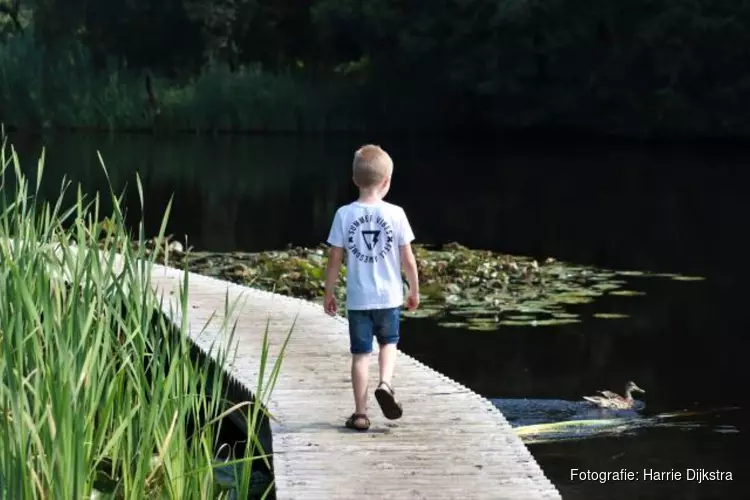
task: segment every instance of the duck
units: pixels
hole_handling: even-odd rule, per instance
[[[635,401],[632,396],[632,392],[635,391],[642,393],[646,392],[632,381],[628,381],[625,387],[625,397],[621,396],[613,392],[606,390],[598,392],[602,395],[596,396],[585,396],[582,398],[603,408],[622,409],[628,409],[633,407]]]

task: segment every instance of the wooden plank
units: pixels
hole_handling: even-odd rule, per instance
[[[237,325],[234,335],[236,358],[228,365],[232,376],[250,391],[257,387],[261,340],[268,323],[272,363],[291,327],[295,325],[268,408],[277,420],[272,423],[276,492],[279,499],[329,500],[361,498],[459,499],[560,499],[560,495],[498,409],[478,394],[399,351],[393,383],[405,410],[403,418],[390,422],[382,416],[370,391],[370,432],[361,433],[343,428],[343,421],[353,410],[346,319],[326,316],[319,305],[190,273],[187,316],[192,341],[205,352],[218,337],[227,293],[231,302],[239,297],[243,304],[226,320]],[[185,271],[155,265],[152,271],[152,284],[164,297],[164,310],[178,323],[184,314],[179,309],[179,288]],[[377,352],[370,361],[371,392],[377,380]],[[213,315],[213,322],[206,328],[206,321]]]

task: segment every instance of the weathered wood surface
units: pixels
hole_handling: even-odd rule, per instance
[[[369,432],[361,433],[343,428],[344,421],[353,411],[346,319],[326,316],[319,305],[190,273],[188,281],[189,308],[187,315],[192,340],[205,351],[216,341],[226,298],[241,301],[230,320],[237,320],[234,340],[236,355],[230,366],[231,375],[252,391],[257,385],[261,343],[269,320],[272,364],[294,322],[294,329],[282,362],[281,372],[268,407],[278,421],[272,424],[275,480],[278,499],[449,499],[552,499],[561,497],[502,415],[488,400],[399,351],[393,385],[404,407],[404,416],[395,422],[384,419],[372,394],[377,378],[377,346],[372,357],[369,416],[372,424]],[[177,311],[183,271],[156,265],[151,276],[156,290],[164,292],[164,309]],[[213,315],[218,315],[206,329],[206,322]],[[172,318],[179,322],[182,316],[178,311]]]

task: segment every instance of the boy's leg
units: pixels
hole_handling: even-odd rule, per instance
[[[374,311],[375,331],[380,348],[379,355],[379,363],[380,381],[376,390],[375,395],[385,416],[390,419],[399,419],[402,415],[402,406],[395,398],[395,394],[391,386],[396,359],[399,338],[400,316],[400,308],[393,308]]]
[[[397,343],[389,343],[387,344],[381,344],[380,347],[378,359],[379,363],[379,367],[380,381],[390,385],[392,384],[392,379],[395,366],[397,351]]]
[[[367,397],[369,374],[369,359],[372,352],[373,330],[372,318],[368,311],[351,311],[347,313],[349,325],[350,343],[350,351],[352,355],[351,370],[352,384],[355,402],[355,412],[347,422],[347,426],[362,430],[369,428],[369,421],[366,416],[367,412]]]
[[[369,362],[370,354],[353,354],[352,357],[351,371],[352,383],[354,393],[355,405],[355,412],[358,414],[367,414],[367,394],[369,378]]]

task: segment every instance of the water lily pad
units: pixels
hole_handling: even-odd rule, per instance
[[[566,293],[555,296],[554,300],[561,303],[570,304],[582,304],[591,303],[594,301],[591,295]]]
[[[579,315],[578,314],[562,312],[556,312],[552,313],[553,317],[559,319],[578,319]]]
[[[629,270],[624,270],[622,271],[617,271],[617,274],[624,276],[631,276],[635,277],[644,276],[648,274],[648,273],[643,271]]]
[[[549,309],[545,309],[539,308],[540,309],[532,308],[520,307],[515,310],[518,312],[523,314],[521,315],[532,315],[536,317],[538,316],[549,315],[555,311]],[[504,312],[509,312],[512,310],[507,308]]]
[[[443,286],[437,283],[433,282],[434,283],[424,284],[420,286],[420,296],[439,297],[443,297],[445,293]]]
[[[482,316],[484,317],[475,317],[467,318],[466,322],[469,323],[473,324],[492,323],[494,324],[498,322],[497,316],[491,316],[493,317],[486,316]]]
[[[581,321],[580,319],[568,318],[552,318],[548,319],[545,319],[532,322],[532,326],[558,326],[563,325],[580,323]]]
[[[457,295],[447,295],[445,298],[445,302],[448,304],[458,304],[461,302],[461,298]]]
[[[454,315],[465,317],[472,317],[477,316],[484,315],[488,313],[487,307],[463,307],[459,308],[449,311]]]
[[[403,315],[409,318],[427,318],[435,316],[441,313],[443,311],[439,309],[433,309],[421,307],[413,311],[404,311]]]
[[[597,273],[589,277],[590,280],[597,281],[612,281],[619,273],[602,270],[598,270]]]
[[[703,281],[707,278],[702,276],[697,276],[683,275],[672,273],[660,273],[652,275],[661,278],[665,278],[670,279],[676,281],[683,281],[687,282],[692,281]]]
[[[468,323],[466,322],[455,322],[448,321],[444,322],[438,322],[438,325],[442,327],[449,328],[463,328],[467,327]]]
[[[566,318],[560,318],[536,319],[528,320],[504,320],[500,322],[501,325],[508,326],[530,326],[534,327],[547,326],[556,326],[580,323],[580,319]]]
[[[525,321],[529,321],[537,319],[537,317],[536,316],[524,315],[510,315],[512,316],[508,316],[508,320],[524,322]]]
[[[500,320],[499,325],[504,326],[531,326],[532,320],[517,320],[508,319],[504,320]]]
[[[596,313],[592,316],[595,318],[602,319],[618,319],[627,318],[630,316],[628,315],[617,313]]]
[[[493,331],[498,329],[498,323],[494,322],[490,323],[469,323],[467,327],[468,330],[477,331]]]
[[[740,433],[740,430],[733,426],[729,425],[721,425],[713,428],[713,431],[716,432],[724,434],[736,434]]]
[[[688,276],[676,275],[671,277],[671,279],[677,281],[702,281],[706,279],[705,277],[697,276]]]
[[[603,282],[599,283],[596,283],[591,286],[596,289],[605,291],[610,290],[615,290],[619,288],[621,284],[609,282]]]
[[[647,295],[645,294],[647,293],[638,291],[630,290],[615,290],[617,291],[613,291],[609,292],[610,295],[625,296],[638,296]]]

